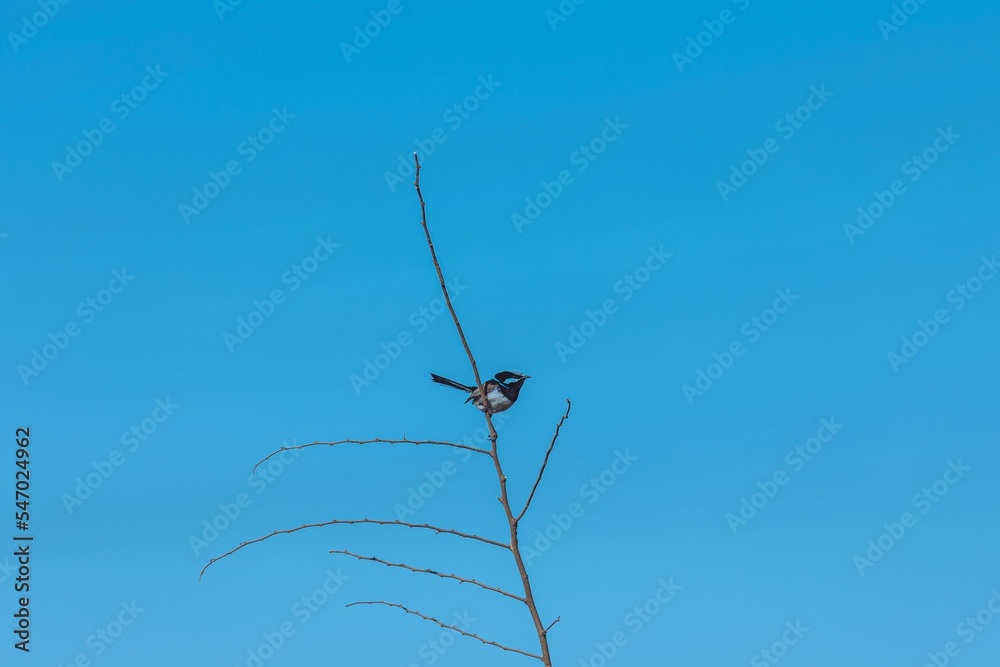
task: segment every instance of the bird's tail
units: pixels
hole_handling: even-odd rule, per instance
[[[457,382],[432,373],[431,376],[433,382],[468,392],[471,392],[476,388],[471,386],[467,386]]]

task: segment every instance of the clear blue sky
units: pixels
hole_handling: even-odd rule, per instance
[[[523,530],[538,596],[558,665],[865,665],[924,665],[935,655],[965,666],[992,664],[1000,650],[999,575],[997,413],[1000,233],[996,215],[998,18],[995,3],[847,2],[561,3],[429,3],[406,0],[345,3],[185,2],[164,4],[17,0],[0,11],[3,35],[0,255],[3,428],[31,427],[32,652],[15,660],[30,665],[253,665],[263,643],[263,665],[530,665],[391,608],[342,608],[353,600],[388,599],[469,625],[471,632],[533,650],[533,631],[523,609],[483,591],[327,553],[341,548],[517,587],[514,565],[489,548],[399,528],[333,527],[278,537],[197,574],[212,556],[275,529],[335,518],[394,518],[413,492],[429,496],[407,518],[504,536],[490,463],[431,448],[315,448],[251,478],[252,464],[280,444],[353,437],[474,438],[483,421],[458,392],[430,384],[429,371],[468,382],[472,375],[452,325],[440,316],[439,292],[421,232],[408,161],[420,149],[431,230],[482,371],[517,369],[532,375],[500,432],[512,496],[524,499],[567,396],[574,407]],[[11,654],[15,583],[9,555],[0,573],[3,655]],[[9,442],[3,496],[13,501],[14,445]],[[0,540],[17,533],[10,515]]]

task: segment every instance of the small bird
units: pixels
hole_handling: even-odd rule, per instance
[[[497,413],[507,410],[515,403],[524,382],[529,376],[509,371],[504,371],[496,374],[495,379],[489,379],[483,383],[489,407],[490,413]],[[484,404],[478,387],[465,385],[432,373],[431,378],[436,383],[464,391],[470,394],[466,402],[473,401],[474,406],[484,411]]]

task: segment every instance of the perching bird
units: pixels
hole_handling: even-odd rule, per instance
[[[523,383],[530,376],[508,371],[504,371],[496,374],[495,379],[489,379],[483,383],[491,413],[497,413],[509,409],[516,401]],[[464,391],[470,394],[466,402],[472,401],[478,409],[483,410],[484,408],[478,387],[465,385],[435,374],[431,373],[432,380],[437,383]]]

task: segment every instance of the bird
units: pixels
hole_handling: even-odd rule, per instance
[[[497,413],[509,409],[516,401],[524,381],[530,378],[530,376],[510,371],[503,371],[496,374],[494,379],[489,379],[483,383],[489,407],[490,413]],[[475,407],[484,411],[484,405],[478,387],[465,385],[441,376],[431,373],[431,378],[433,382],[464,391],[470,394],[466,402],[472,401]]]

